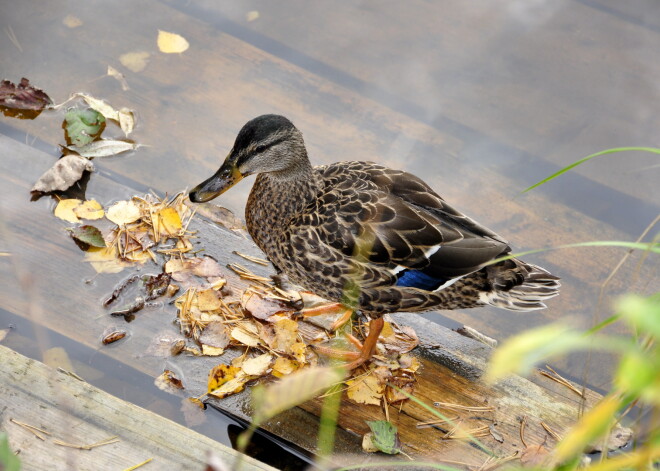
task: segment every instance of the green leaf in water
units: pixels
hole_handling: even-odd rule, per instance
[[[97,111],[91,108],[82,110],[78,109],[71,109],[65,115],[65,128],[68,138],[74,146],[80,147],[90,143],[100,135],[105,126],[105,117]]]
[[[83,225],[66,229],[69,231],[72,238],[76,239],[76,240],[95,247],[106,247],[106,244],[101,232],[99,229],[91,225]]]
[[[387,421],[379,420],[381,421],[367,421],[373,435],[372,440],[373,444],[381,451],[388,454],[397,454],[401,452],[401,444],[399,440],[396,427]]]
[[[19,471],[21,467],[20,461],[18,457],[13,453],[9,445],[8,437],[6,433],[0,431],[0,469],[4,471]]]
[[[635,151],[649,152],[651,153],[660,154],[660,148],[642,147],[622,147],[620,148],[614,148],[608,149],[592,154],[577,161],[567,166],[550,176],[529,187],[521,192],[523,193],[527,192],[559,176],[577,166],[593,158],[609,154],[622,152]]]

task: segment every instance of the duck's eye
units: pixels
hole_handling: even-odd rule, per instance
[[[254,152],[256,153],[260,153],[266,150],[267,148],[267,146],[265,145],[260,145],[256,147]]]

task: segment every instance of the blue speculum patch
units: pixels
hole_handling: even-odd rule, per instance
[[[409,269],[400,272],[399,277],[396,282],[396,286],[401,286],[410,287],[433,291],[447,281],[446,279],[442,278],[433,277],[422,272],[423,271]]]

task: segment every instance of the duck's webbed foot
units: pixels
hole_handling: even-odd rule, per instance
[[[315,350],[322,354],[333,358],[337,358],[349,361],[344,367],[350,370],[354,369],[363,364],[370,359],[375,352],[378,338],[384,326],[384,321],[381,317],[370,321],[369,328],[369,333],[363,344],[357,339],[351,335],[346,335],[347,339],[357,347],[360,351],[343,351],[323,346],[314,346]]]

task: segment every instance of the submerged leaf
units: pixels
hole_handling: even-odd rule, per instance
[[[83,110],[77,109],[71,109],[65,115],[65,128],[69,139],[74,146],[81,147],[95,140],[102,133],[105,123],[105,119],[103,115],[92,108],[88,108]]]
[[[80,179],[85,171],[93,171],[94,167],[91,161],[77,155],[66,155],[60,159],[47,171],[43,174],[35,184],[31,191],[46,193],[56,191],[63,191],[68,189]]]
[[[82,201],[77,199],[64,199],[59,201],[54,211],[54,215],[59,218],[69,222],[76,223],[80,222],[77,216],[74,211],[80,204],[81,206]]]
[[[388,454],[397,454],[401,452],[401,444],[399,440],[396,427],[387,421],[379,420],[381,421],[367,421],[373,435],[372,440],[373,444],[381,451]]]
[[[82,219],[95,220],[102,218],[104,215],[104,211],[101,205],[95,200],[88,200],[73,209],[76,216]]]
[[[157,42],[159,50],[164,53],[181,53],[185,51],[189,48],[189,44],[187,40],[183,37],[178,34],[159,30]]]
[[[94,226],[88,225],[80,226],[66,229],[69,231],[72,238],[89,245],[96,247],[106,247],[106,243],[100,230]]]
[[[138,52],[131,52],[121,55],[119,59],[122,64],[131,71],[136,73],[140,72],[145,69],[150,55],[148,52],[140,51]]]
[[[9,108],[23,110],[40,111],[53,103],[50,97],[43,91],[32,86],[27,78],[22,78],[18,86],[7,80],[0,81],[0,105]]]

